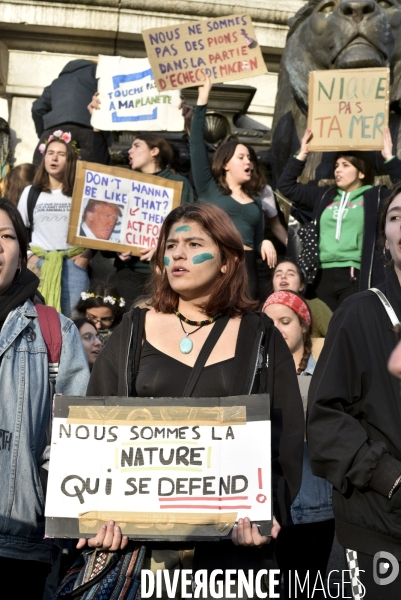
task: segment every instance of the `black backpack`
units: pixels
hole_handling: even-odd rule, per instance
[[[29,239],[30,242],[32,237],[33,223],[33,215],[36,204],[41,191],[40,189],[35,187],[32,185],[30,189],[28,194],[27,205],[27,210],[29,226],[27,226],[27,230]]]

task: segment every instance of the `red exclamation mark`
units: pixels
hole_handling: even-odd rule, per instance
[[[258,486],[261,491],[263,489],[262,470],[261,468],[258,468]],[[257,495],[256,500],[257,502],[262,503],[266,502],[267,498],[266,495],[265,495],[261,493]]]

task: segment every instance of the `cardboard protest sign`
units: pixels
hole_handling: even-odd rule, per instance
[[[371,68],[367,69],[355,69],[314,71],[310,73],[309,82],[309,100],[308,127],[312,129],[313,137],[309,144],[309,150],[316,151],[329,151],[353,149],[358,150],[380,150],[383,144],[382,140],[384,127],[388,125],[389,107],[389,78],[390,70],[386,68]]]
[[[106,56],[100,55],[97,68],[96,76],[99,80],[98,85],[99,98],[101,103],[100,110],[95,110],[91,119],[91,125],[95,128],[108,131],[116,130],[145,131],[184,131],[184,120],[178,106],[181,100],[179,91],[159,93],[156,87],[151,67],[147,58],[140,59]]]
[[[169,212],[180,204],[183,183],[122,168],[106,166],[78,160],[68,230],[68,243],[94,249],[122,252],[130,251],[134,255],[140,255],[140,248],[156,248],[162,223]]]
[[[254,30],[250,16],[245,14],[223,17],[181,24],[174,26],[151,28],[142,32],[148,56],[154,75],[156,85],[159,91],[171,90],[199,85],[204,81],[204,72],[208,75],[213,83],[234,80],[267,73],[267,69]]]
[[[270,430],[270,411],[268,394],[225,398],[97,398],[55,397],[50,464],[45,514],[47,535],[58,537],[91,537],[101,525],[113,518],[125,534],[139,539],[203,539],[228,536],[238,518],[247,516],[258,523],[263,536],[271,532],[272,520]],[[252,452],[243,452],[251,446]]]

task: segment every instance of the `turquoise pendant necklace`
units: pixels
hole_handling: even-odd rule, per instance
[[[175,315],[179,318],[182,329],[186,336],[181,340],[179,345],[180,351],[184,354],[188,354],[192,351],[193,347],[193,341],[188,337],[197,331],[204,326],[212,324],[220,315],[211,318],[203,321],[191,321],[188,319],[186,319],[178,310],[174,311]],[[189,324],[194,326],[198,325],[196,329],[190,332],[185,331],[182,320]]]

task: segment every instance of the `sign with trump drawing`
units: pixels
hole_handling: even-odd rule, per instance
[[[79,161],[77,165],[77,173],[73,195],[68,233],[68,243],[93,249],[123,252],[130,251],[134,255],[140,255],[140,248],[156,248],[161,227],[165,218],[169,212],[180,204],[182,183],[151,175],[147,175],[126,169]]]

